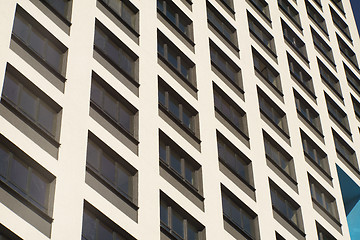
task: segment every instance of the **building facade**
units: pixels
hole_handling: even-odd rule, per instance
[[[0,239],[53,240],[183,239],[188,240],[247,239],[259,240],[306,239],[311,240],[360,239],[360,230],[357,222],[360,218],[360,72],[358,62],[360,42],[349,0],[8,0],[0,2],[0,96]]]

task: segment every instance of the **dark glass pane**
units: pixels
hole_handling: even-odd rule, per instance
[[[189,79],[190,66],[185,62],[183,60],[181,63],[181,74],[187,79]]]
[[[124,169],[122,167],[118,167],[117,172],[117,186],[118,188],[129,196],[131,196],[131,177],[129,173]]]
[[[178,69],[177,64],[177,55],[171,48],[169,49],[168,47],[168,60],[171,65],[177,69]]]
[[[121,67],[120,61],[120,57],[119,50],[118,46],[114,43],[108,40],[106,43],[105,48],[105,52],[107,56],[108,57],[116,64],[120,66]]]
[[[7,173],[9,165],[9,156],[10,156],[8,151],[1,145],[0,146],[0,176],[5,178],[7,177]]]
[[[19,106],[27,115],[35,120],[36,118],[36,112],[37,102],[35,96],[29,92],[25,89],[23,89],[23,90],[21,93],[20,102],[20,106]]]
[[[26,193],[27,183],[28,170],[26,166],[25,166],[21,163],[15,159],[13,159],[10,171],[10,179],[13,184],[14,184],[21,190],[25,193]]]
[[[243,229],[242,220],[241,221],[242,217],[242,216],[239,208],[232,203],[230,207],[231,215],[231,217],[232,221],[242,229]]]
[[[177,99],[171,98],[169,100],[169,110],[176,118],[180,119],[179,110],[180,112],[179,107],[179,103],[175,100]]]
[[[160,142],[159,147],[159,155],[160,159],[164,161],[165,163],[166,161],[166,145],[162,142]]]
[[[132,133],[133,131],[132,123],[133,117],[130,111],[127,109],[122,105],[120,105],[119,110],[119,121],[121,126],[125,128],[128,132]]]
[[[20,88],[19,84],[12,79],[14,78],[10,75],[6,74],[5,76],[5,80],[2,94],[5,96],[16,105],[18,105],[19,96]]]
[[[49,132],[53,134],[54,134],[54,126],[56,113],[48,106],[41,102],[40,101],[38,115],[38,120],[39,124],[43,127]]]
[[[224,196],[222,196],[222,200],[223,214],[227,216],[228,217],[232,216],[231,215],[230,202],[228,198]]]
[[[45,179],[35,173],[32,173],[31,175],[29,189],[29,193],[30,197],[38,203],[45,208],[47,207],[45,206],[46,202],[47,184],[47,183]]]
[[[163,203],[161,203],[160,206],[160,218],[161,222],[167,225],[168,225],[168,207]]]
[[[198,232],[196,228],[189,223],[188,222],[187,229],[187,240],[197,240],[198,238],[198,234],[197,234]]]
[[[172,211],[172,230],[181,237],[184,238],[184,225],[182,216],[174,211]]]
[[[102,155],[101,158],[101,172],[103,176],[113,184],[115,184],[115,163],[111,159],[104,155]]]
[[[249,216],[243,212],[242,212],[243,228],[245,232],[246,232],[252,236],[253,235],[252,232],[252,222]]]
[[[172,169],[173,169],[180,174],[181,174],[181,161],[180,157],[177,153],[173,152],[171,152],[170,161],[170,165]]]
[[[15,34],[17,36],[22,40],[25,42],[29,41],[28,40],[28,37],[30,29],[28,24],[26,24],[24,20],[21,18],[17,16],[16,17],[14,21],[13,31]]]
[[[98,105],[102,107],[103,105],[103,97],[102,99],[103,92],[102,88],[96,83],[93,80],[91,88],[91,100],[95,102]]]
[[[87,240],[96,240],[96,219],[92,216],[90,215],[86,212],[85,211],[83,217],[83,221],[82,236]]]
[[[183,108],[183,117],[182,122],[183,120],[183,125],[184,125],[188,128],[193,130],[192,121],[192,115],[187,109]]]
[[[157,0],[157,7],[162,13],[164,10],[164,5],[163,0]]]
[[[103,32],[101,31],[99,30],[101,29],[96,28],[95,31],[95,37],[94,42],[95,46],[99,48],[104,51],[105,47],[105,44],[107,40],[106,40],[107,38]]]
[[[126,23],[130,25],[130,26],[134,28],[134,17],[133,17],[134,15],[132,11],[124,4],[122,4],[122,9],[121,16]]]
[[[195,183],[195,172],[194,167],[189,164],[185,164],[185,179],[189,182],[194,185]]]
[[[164,93],[163,89],[159,89],[158,94],[158,99],[160,104],[164,106],[166,106],[165,97],[165,91]]]
[[[120,58],[120,67],[128,74],[133,77],[133,60],[123,51],[121,51]]]
[[[95,144],[90,141],[88,142],[87,153],[87,164],[88,164],[93,167],[99,171],[99,158],[100,152],[98,148]]]
[[[118,108],[117,101],[111,96],[107,93],[105,93],[104,96],[104,105],[103,107],[105,112],[108,114],[116,121],[118,120]]]
[[[45,52],[45,41],[44,37],[40,35],[37,31],[32,28],[32,31],[30,35],[29,44],[32,49],[43,58],[44,58]]]
[[[167,8],[166,15],[169,19],[169,20],[175,24],[176,26],[176,14],[174,10],[172,9],[167,5]]]
[[[160,42],[159,41],[157,45],[158,47],[158,52],[160,55],[165,57],[164,48],[164,43]]]
[[[107,227],[100,223],[99,226],[98,230],[98,234],[97,239],[102,240],[113,240],[113,232]]]
[[[61,67],[62,53],[52,44],[48,43],[46,51],[46,62],[50,64],[53,67],[59,72],[61,72]]]

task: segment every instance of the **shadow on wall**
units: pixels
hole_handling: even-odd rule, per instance
[[[359,222],[360,216],[360,187],[337,165],[337,170],[341,189],[344,205],[346,213],[349,230],[351,239],[360,239],[360,226]]]

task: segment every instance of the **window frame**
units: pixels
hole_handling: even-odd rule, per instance
[[[360,78],[358,78],[348,66],[343,62],[344,69],[345,71],[346,77],[348,84],[352,86],[360,97]]]
[[[332,49],[322,38],[312,27],[310,27],[311,29],[312,36],[314,45],[315,47],[325,58],[333,67],[336,67]]]
[[[107,83],[103,80],[98,75],[93,72],[92,78],[90,98],[90,106],[96,111],[117,129],[133,142],[138,143],[138,109],[136,108]],[[115,100],[118,107],[123,106],[126,111],[131,113],[133,115],[129,115],[132,121],[131,127],[131,131],[127,130],[120,122],[115,119],[108,113],[106,111],[104,106],[100,106],[93,98],[92,100],[93,94],[93,84],[98,85],[101,92],[102,104],[104,104],[104,92],[109,96]],[[116,111],[119,115],[120,110]]]
[[[333,22],[338,29],[345,35],[348,40],[352,43],[351,33],[350,32],[348,24],[341,18],[331,6],[330,9],[330,10]]]
[[[331,180],[332,180],[327,154],[304,132],[300,128],[300,132],[301,138],[303,151],[305,158],[309,159],[325,176]],[[312,157],[313,154],[315,158]],[[308,153],[311,152],[313,153]]]
[[[342,100],[344,99],[342,95],[342,93],[340,83],[338,79],[326,66],[319,58],[317,58],[318,66],[320,74],[321,79],[325,82],[328,87]]]
[[[157,33],[157,54],[158,58],[164,62],[164,63],[192,89],[197,92],[196,84],[195,69],[195,65],[183,52],[166,37],[163,33],[158,30]],[[171,63],[169,59],[169,53],[171,51],[175,54],[176,62],[176,67]],[[187,77],[181,71],[183,65],[187,72]],[[163,54],[159,51],[160,47],[163,49]]]
[[[315,8],[309,1],[310,0],[306,0],[305,2],[306,4],[306,8],[308,16],[310,16],[310,19],[314,20],[313,21],[327,37],[329,36],[327,27],[326,22],[324,18]]]
[[[294,24],[301,32],[303,29],[301,25],[301,22],[299,13],[291,3],[287,0],[278,0],[278,6],[285,14]]]
[[[66,73],[67,52],[68,48],[64,45],[53,35],[46,29],[35,19],[20,6],[18,4],[16,7],[16,11],[12,30],[12,34],[11,38],[42,65],[63,82],[67,81],[65,77]],[[59,66],[57,67],[54,66],[44,58],[50,56],[45,53],[45,49],[48,50],[48,46],[54,47],[54,51],[59,53]],[[31,47],[30,38],[31,34],[34,34],[37,33],[37,37],[43,39],[42,53],[37,52],[36,50]],[[23,25],[27,26],[27,32],[26,41],[20,36],[16,34],[15,25],[16,21],[22,21]],[[41,55],[45,54],[46,56]]]
[[[229,124],[241,134],[241,136],[245,138],[245,140],[249,141],[248,133],[247,120],[246,113],[228,96],[213,82],[213,86],[214,106],[215,112],[219,113]],[[228,116],[218,107],[220,106],[216,106],[216,95],[218,95],[223,104],[226,104],[229,109],[230,112],[231,110],[232,115],[236,115],[240,117],[239,122],[240,126],[239,126]]]
[[[249,31],[251,35],[255,37],[261,44],[272,56],[272,57],[277,58],[276,48],[275,41],[274,37],[270,34],[252,14],[248,11],[247,10],[247,15]],[[268,42],[268,44],[265,43]]]
[[[160,166],[165,168],[169,170],[172,174],[179,182],[187,187],[191,192],[196,194],[197,196],[202,195],[202,184],[201,169],[201,165],[198,163],[187,153],[178,145],[174,142],[164,133],[161,130],[159,133],[159,162]],[[171,166],[172,152],[180,158],[180,172]],[[188,180],[186,176],[186,165],[190,166],[192,171],[193,183]],[[165,146],[165,159],[162,158],[161,153],[161,145]]]
[[[261,16],[267,20],[267,22],[271,24],[271,17],[268,3],[264,0],[248,0],[251,4],[261,15]],[[259,5],[263,4],[262,5],[262,6]]]
[[[86,164],[86,170],[92,175],[96,178],[106,187],[127,203],[132,207],[137,210],[137,185],[136,187],[137,179],[137,170],[133,167],[120,156],[116,153],[107,145],[90,132],[89,133],[87,145]],[[102,170],[102,161],[104,157],[110,162],[114,162],[114,182],[112,182],[103,175]],[[120,176],[118,172],[121,169],[128,177],[128,184],[129,192],[127,193],[118,186]],[[89,156],[89,147],[90,145],[97,150],[97,167],[90,163]]]
[[[221,73],[236,89],[240,91],[241,94],[245,93],[243,89],[242,82],[241,69],[214,43],[210,40],[209,39],[210,57],[211,65],[215,67],[215,69]],[[228,72],[232,72],[234,75],[234,79],[230,76],[229,76]],[[224,71],[223,67],[218,66],[221,65],[225,66],[225,70]]]
[[[119,11],[110,6],[109,0],[97,0],[113,15],[128,29],[138,37],[139,37],[139,10],[130,1],[126,0],[118,0],[120,9]],[[130,23],[121,15],[125,14],[121,11],[126,8],[131,12],[131,19],[132,23]],[[124,9],[123,5],[124,6],[126,7]]]
[[[289,69],[291,76],[297,80],[297,81],[306,91],[312,98],[316,99],[313,82],[311,75],[307,73],[305,69],[303,69],[301,65],[287,52],[287,57]],[[298,70],[299,74],[296,74],[295,72],[296,68]]]
[[[354,67],[358,70],[359,70],[358,60],[357,59],[356,54],[346,43],[336,32],[336,36],[337,38],[338,44],[340,51],[345,57],[353,66]]]
[[[40,0],[45,6],[59,18],[68,26],[70,27],[71,25],[70,18],[71,20],[71,10],[72,6],[71,0],[60,0],[64,2],[65,2],[65,8],[64,10],[65,14],[60,12],[53,3],[52,3],[47,0]]]
[[[197,138],[199,137],[199,119],[198,115],[199,115],[198,111],[194,108],[182,97],[171,87],[163,80],[159,76],[158,81],[158,107],[163,111],[169,116],[170,116],[173,121],[188,133],[193,136]],[[187,113],[191,116],[189,124],[191,125],[187,127],[184,121],[184,113]],[[171,105],[177,106],[179,112],[177,117],[171,110]],[[160,96],[163,96],[164,100],[164,103],[161,102]],[[171,99],[175,100],[177,102],[172,102]]]
[[[308,64],[309,62],[307,52],[306,45],[303,40],[301,40],[299,36],[287,25],[283,19],[281,19],[281,22],[283,34],[284,39],[299,56]]]
[[[157,0],[157,12],[182,36],[193,45],[194,45],[193,27],[193,23],[191,19],[173,2],[170,0]],[[168,9],[171,9],[175,15],[175,22],[172,21],[168,16]],[[186,21],[185,22],[186,26],[185,27],[185,32],[181,30],[180,24],[180,20]],[[159,1],[162,1],[162,5],[163,9],[159,9]]]
[[[184,209],[180,206],[164,193],[160,189],[160,231],[164,234],[169,236],[174,239],[193,240],[188,238],[188,233],[190,228],[197,230],[196,237],[195,239],[203,239],[202,237],[205,227],[193,217]],[[182,219],[183,237],[178,234],[174,229],[172,225],[172,220],[174,215],[179,215]],[[167,223],[164,222],[162,218],[162,205],[166,209],[167,219]]]
[[[254,68],[255,72],[257,73],[270,84],[270,85],[281,97],[283,96],[281,82],[280,74],[272,66],[254,47],[252,47],[252,51]],[[257,65],[263,65],[261,70],[257,68]],[[257,59],[259,63],[260,64],[255,64]],[[268,77],[271,75],[272,73],[272,77]],[[273,81],[269,80],[273,78]],[[262,72],[266,72],[266,74],[264,73]]]
[[[343,111],[333,99],[324,92],[325,96],[326,103],[329,116],[340,126],[342,130],[344,130],[346,134],[348,134],[350,137],[352,134],[350,128],[348,117],[345,111]]]
[[[346,143],[346,141],[332,128],[333,139],[335,147],[336,153],[341,156],[341,158],[345,160],[357,173],[360,173],[359,169],[359,165],[356,154],[355,150]],[[343,152],[347,151],[346,152],[346,153]]]
[[[96,19],[95,23],[94,38],[94,50],[98,53],[117,70],[128,80],[134,85],[138,88],[140,86],[138,82],[138,56],[134,53],[118,38],[98,20]],[[117,50],[118,54],[118,59],[114,60],[109,54],[106,49],[108,45]],[[121,59],[127,59],[127,65],[129,62],[131,69],[131,74],[122,66]],[[102,40],[95,40],[98,38],[95,36],[101,36],[103,39],[103,46],[98,46],[96,42]]]

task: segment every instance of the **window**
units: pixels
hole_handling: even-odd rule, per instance
[[[209,25],[210,25],[227,41],[231,43],[231,45],[237,48],[238,44],[237,42],[236,29],[222,16],[220,12],[218,12],[208,1],[207,4],[207,17]]]
[[[348,39],[348,40],[352,41],[351,38],[351,36],[349,28],[345,21],[338,15],[334,9],[330,7],[331,13],[332,18],[334,23],[341,32],[345,34],[345,35]]]
[[[60,114],[61,108],[39,89],[10,65],[8,63],[2,94],[2,102],[18,112],[23,118],[23,120],[29,123],[38,130],[39,133],[44,135],[44,137],[50,137],[49,141],[53,140],[58,141],[60,129]]]
[[[247,130],[246,115],[244,111],[234,102],[218,87],[215,85],[213,85],[214,89],[214,101],[215,111],[219,113],[222,116],[237,130],[243,135],[247,138]]]
[[[322,16],[312,5],[308,0],[306,0],[306,7],[308,15],[319,28],[327,35],[328,35],[328,33],[325,19]]]
[[[268,4],[265,0],[250,0],[250,2],[255,9],[257,9],[262,15],[264,17],[270,22],[271,22],[270,17],[269,5]]]
[[[201,166],[193,159],[182,149],[167,136],[164,133],[160,132],[159,149],[159,153],[160,165],[172,171],[180,182],[190,186],[198,191],[200,187],[199,185],[201,181],[200,180],[201,174],[200,170]]]
[[[355,151],[342,139],[339,134],[337,134],[332,128],[333,137],[335,145],[336,151],[341,157],[355,169],[358,171],[359,171],[359,167]]]
[[[349,67],[348,68],[344,62],[344,67],[346,75],[347,80],[350,85],[360,94],[360,79],[351,71]]]
[[[311,96],[315,98],[315,94],[313,84],[312,78],[311,77],[299,64],[288,52],[287,54],[290,72],[291,76],[299,83],[300,83]]]
[[[160,14],[178,31],[185,35],[188,39],[193,39],[192,32],[192,23],[191,19],[188,18],[185,13],[184,13],[170,0],[157,0],[157,9]]]
[[[256,239],[257,223],[257,215],[233,194],[221,184],[222,192],[222,201],[223,215],[224,221],[230,224],[233,228],[239,232],[248,239]]]
[[[295,225],[299,228],[301,228],[301,224],[302,220],[301,219],[300,206],[275,184],[270,180],[270,188],[271,198],[273,210],[274,210],[283,218]]]
[[[65,60],[66,56],[67,48],[61,43],[42,26],[34,19],[30,16],[18,5],[13,27],[13,39],[17,41],[24,49],[32,54],[35,58],[52,71],[56,73],[61,75],[65,75]]]
[[[298,28],[302,30],[301,25],[299,14],[299,13],[292,5],[288,0],[278,0],[278,5],[280,8],[290,19]]]
[[[318,146],[317,146],[315,142],[301,130],[301,132],[302,144],[305,157],[311,160],[319,169],[327,174],[327,176],[330,176],[330,172],[329,167],[327,156],[325,152],[321,150],[322,149]]]
[[[329,116],[336,121],[345,132],[351,135],[351,133],[347,116],[345,112],[326,94],[325,93],[326,102],[328,110]]]
[[[312,36],[314,44],[317,50],[320,51],[323,55],[331,64],[335,66],[335,64],[331,47],[327,44],[313,28],[311,28]]]
[[[322,209],[329,214],[334,218],[338,220],[338,215],[335,198],[322,187],[320,183],[313,178],[310,174],[308,174],[312,200],[317,204],[321,206]]]
[[[87,150],[87,156],[86,160],[87,170],[96,177],[100,179],[104,183],[112,190],[134,203],[135,200],[134,197],[134,181],[136,170],[132,168],[130,169],[128,164],[119,156],[101,141],[95,137],[91,137],[88,141]]]
[[[50,0],[39,0],[41,1],[52,10],[54,11],[61,16],[68,20],[70,19],[70,0],[56,0],[58,1]]]
[[[239,150],[228,140],[222,135],[219,132],[217,135],[217,139],[218,157],[220,162],[224,164],[227,168],[239,178],[246,183],[251,185],[252,181],[251,176],[251,161]]]
[[[158,56],[171,67],[174,72],[180,76],[186,82],[193,86],[195,85],[195,76],[193,72],[195,65],[192,61],[185,56],[174,44],[159,31],[158,32],[158,39],[157,45],[158,49]]]
[[[34,167],[34,161],[14,146],[7,146],[4,144],[0,143],[0,180],[6,187],[11,189],[17,193],[15,194],[21,196],[19,200],[22,201],[29,202],[39,210],[47,215],[50,213],[50,186],[55,178],[48,173],[43,175],[44,170],[40,167]]]
[[[212,65],[224,76],[233,84],[239,88],[243,87],[242,86],[241,79],[241,73],[240,69],[230,58],[226,56],[224,52],[221,51],[219,47],[217,47],[211,40],[210,42],[210,56]]]
[[[137,136],[137,119],[136,117],[138,110],[134,107],[121,96],[112,88],[103,81],[102,80],[93,78],[91,88],[91,106],[93,107],[104,117],[111,123],[119,127],[117,128],[135,139]]]
[[[85,207],[83,214],[82,236],[81,240],[136,240],[122,229],[115,223],[109,219],[92,206],[85,201]]]
[[[248,17],[249,30],[252,35],[253,36],[273,55],[276,57],[276,56],[275,44],[273,36],[253,17],[249,12],[248,12],[247,11]]]
[[[322,7],[321,0],[312,0],[319,6],[320,10]]]
[[[320,74],[320,75],[322,79],[333,92],[335,92],[335,94],[341,98],[341,100],[343,99],[342,95],[339,81],[331,72],[325,65],[326,64],[322,63],[317,57]]]
[[[350,62],[352,64],[358,69],[358,64],[355,52],[349,47],[341,37],[337,34],[336,34],[340,50]]]
[[[345,15],[344,8],[343,7],[342,0],[331,0],[340,11]]]
[[[123,43],[101,24],[97,20],[96,25],[95,32],[94,49],[108,61],[116,68],[126,77],[130,80],[135,81],[137,72],[136,68],[137,62],[138,57]]]
[[[285,134],[287,138],[289,138],[288,133],[288,129],[287,125],[286,116],[284,112],[261,90],[258,87],[258,95],[260,111],[276,128],[281,129],[281,132]]]
[[[353,105],[354,111],[357,117],[360,118],[360,103],[355,97],[351,95]]]
[[[295,180],[295,171],[294,167],[293,158],[278,144],[267,133],[263,131],[264,140],[265,154],[267,159],[281,170],[286,175],[292,179]]]
[[[138,29],[138,9],[128,1],[124,0],[97,0],[111,10],[112,13],[117,17],[131,29],[135,31],[139,30]]]
[[[336,240],[336,238],[334,238],[331,234],[326,231],[324,227],[322,227],[317,221],[316,224],[318,240]]]
[[[201,237],[204,227],[192,217],[183,209],[174,202],[171,199],[161,192],[160,213],[160,223],[161,231],[175,239],[192,240],[197,240],[202,239]]]
[[[299,93],[294,90],[294,94],[297,112],[308,124],[322,136],[322,131],[319,114],[315,111]]]
[[[166,112],[172,117],[180,124],[192,133],[198,136],[198,127],[197,129],[198,120],[197,118],[198,112],[189,104],[174,90],[163,81],[159,79],[159,86],[158,95],[159,107]]]
[[[256,72],[257,73],[271,85],[276,91],[282,95],[282,92],[279,73],[262,57],[260,53],[258,53],[252,46],[253,60],[254,68]]]
[[[294,50],[307,62],[308,62],[308,60],[305,43],[301,40],[291,28],[282,20],[281,20],[283,32],[283,35],[285,40],[292,48]]]

